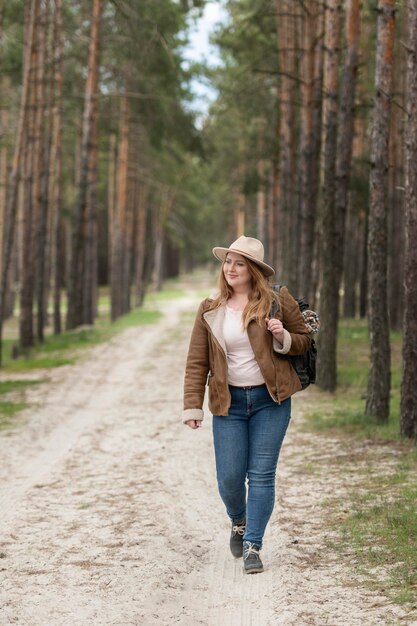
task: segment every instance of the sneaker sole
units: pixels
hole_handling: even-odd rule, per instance
[[[264,570],[263,566],[262,568],[253,568],[249,570],[247,570],[244,568],[245,573],[248,574],[262,573]]]

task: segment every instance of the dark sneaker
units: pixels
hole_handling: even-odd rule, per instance
[[[243,547],[243,558],[244,570],[246,574],[250,574],[263,572],[264,568],[262,562],[260,558],[259,553],[260,548],[256,545],[250,542],[245,541]]]
[[[245,531],[245,527],[246,523],[244,519],[242,522],[233,522],[232,527],[230,539],[230,547],[232,554],[235,558],[240,558],[243,554],[243,538]]]

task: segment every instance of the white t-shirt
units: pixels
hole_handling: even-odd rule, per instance
[[[227,352],[228,374],[228,383],[233,386],[252,386],[264,384],[264,380],[254,355],[247,332],[243,327],[242,322],[242,311],[238,311],[226,306],[223,330]]]

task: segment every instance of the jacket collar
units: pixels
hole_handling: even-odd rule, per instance
[[[208,312],[203,313],[203,317],[210,329],[213,335],[225,353],[227,352],[224,338],[223,329],[223,325],[225,314],[226,307],[223,305],[216,309],[207,311]]]

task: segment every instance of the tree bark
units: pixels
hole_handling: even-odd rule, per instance
[[[347,0],[345,4],[346,18],[345,16],[346,48],[341,91],[338,130],[336,173],[336,218],[335,227],[337,255],[335,269],[338,275],[337,280],[338,287],[340,287],[343,271],[343,265],[345,241],[346,216],[348,207],[348,199],[352,162],[352,152],[354,128],[355,97],[356,91],[357,72],[359,56],[360,20],[360,0]]]
[[[111,318],[113,321],[126,312],[124,309],[125,293],[124,294],[126,278],[123,271],[125,265],[126,247],[126,217],[128,209],[127,205],[128,199],[128,176],[129,154],[129,103],[127,95],[123,95],[121,99],[120,110],[120,132],[117,171],[117,197],[112,221],[113,225],[111,254],[112,258],[110,291],[111,293]]]
[[[0,365],[2,356],[2,340],[3,322],[5,315],[6,300],[8,276],[12,254],[12,249],[15,235],[16,213],[22,162],[24,157],[25,129],[27,124],[29,91],[30,71],[32,59],[32,49],[34,44],[35,24],[35,14],[36,0],[32,0],[27,9],[26,43],[24,51],[23,74],[23,83],[16,139],[9,180],[7,200],[4,222],[2,254],[2,269],[0,289]]]
[[[388,268],[388,281],[389,315],[391,329],[402,332],[403,328],[404,304],[404,255],[405,243],[404,220],[404,198],[405,176],[404,166],[405,146],[405,127],[406,121],[404,112],[407,108],[406,95],[407,53],[403,46],[397,46],[394,61],[393,93],[399,105],[391,107],[391,122],[389,152],[389,214],[388,243],[389,247]],[[401,22],[397,30],[402,41],[406,41],[408,36],[407,10],[399,12],[398,18]]]
[[[68,282],[68,297],[67,328],[72,329],[83,323],[83,288],[85,280],[86,215],[87,207],[88,187],[91,180],[91,161],[92,139],[94,128],[95,100],[98,96],[99,52],[99,45],[100,25],[102,10],[102,0],[93,0],[90,40],[89,45],[88,71],[85,92],[79,176],[77,200],[72,221],[71,254],[71,261]]]
[[[49,2],[45,2],[40,9],[40,60],[38,67],[37,90],[38,94],[37,129],[37,170],[35,175],[37,179],[35,203],[36,227],[35,233],[36,269],[37,334],[37,341],[44,342],[44,328],[47,322],[47,262],[49,242],[48,231],[48,206],[49,176],[52,130],[52,96],[51,59],[48,55],[48,48],[47,43],[49,31]],[[46,89],[47,85],[49,92],[46,98]],[[47,123],[46,129],[44,119]]]
[[[63,0],[55,0],[54,27],[54,78],[55,88],[52,113],[53,117],[52,130],[51,163],[52,170],[51,177],[52,185],[49,195],[51,199],[51,263],[53,291],[53,331],[56,335],[61,333],[61,291],[62,275],[61,250],[63,237],[61,220],[62,206],[62,137],[63,133],[62,102],[63,79],[62,70],[64,40],[62,22]]]
[[[277,231],[281,260],[280,267],[281,274],[286,282],[290,283],[292,289],[297,290],[298,272],[298,263],[292,259],[292,244],[296,235],[296,227],[299,215],[296,209],[295,178],[296,116],[295,118],[297,65],[296,58],[297,36],[294,3],[290,0],[277,0],[276,5],[280,81],[279,86],[279,162],[278,209],[278,221],[279,227]]]
[[[317,0],[309,0],[304,4],[303,23],[303,55],[301,67],[302,86],[301,90],[302,100],[300,142],[299,178],[300,196],[300,210],[299,289],[300,294],[312,304],[314,299],[313,286],[313,263],[318,187],[318,168],[320,148],[320,121],[321,115],[316,115],[318,105],[321,112],[321,95],[317,98],[317,69],[320,82],[320,95],[322,72],[318,62],[322,54],[319,44],[320,38],[319,28],[321,24],[319,17],[320,8]]]
[[[408,115],[406,137],[406,172],[405,195],[405,293],[403,355],[403,375],[401,389],[401,409],[400,426],[402,435],[417,440],[417,388],[415,375],[417,359],[417,261],[417,249],[415,239],[415,235],[417,231],[417,173],[416,169],[417,157],[417,0],[408,0],[408,26],[409,30],[408,45],[407,80],[407,107]]]
[[[96,307],[98,278],[97,273],[97,261],[98,247],[97,236],[98,230],[97,207],[97,192],[98,144],[98,133],[97,122],[98,112],[97,99],[95,99],[92,120],[92,126],[89,169],[89,177],[87,185],[86,212],[84,261],[83,310],[83,324],[93,325]]]
[[[378,8],[376,66],[375,75],[375,83],[376,89],[372,141],[368,246],[368,316],[370,339],[370,366],[367,397],[365,411],[367,415],[375,417],[380,424],[388,421],[391,377],[390,370],[390,350],[387,278],[387,207],[390,112],[390,102],[392,95],[393,55],[395,28],[395,0],[379,0]]]
[[[137,193],[136,232],[136,246],[135,281],[135,306],[141,306],[143,302],[145,292],[144,271],[145,258],[146,238],[146,191],[143,184],[137,182],[137,186],[139,186]]]
[[[42,97],[39,82],[43,66],[42,61],[42,39],[40,17],[40,2],[36,1],[33,6],[34,14],[34,33],[31,50],[31,58],[29,72],[29,97],[27,101],[27,121],[24,146],[23,186],[24,192],[22,218],[22,247],[20,293],[19,341],[20,347],[24,350],[34,345],[33,312],[35,271],[36,219],[36,205],[38,201],[39,189],[39,157],[42,121],[40,111]]]
[[[266,240],[266,212],[265,167],[264,146],[265,120],[261,118],[256,120],[257,126],[257,165],[258,187],[256,197],[256,236],[260,241],[265,242]]]
[[[318,385],[325,390],[334,391],[337,383],[337,369],[336,358],[338,315],[338,304],[339,300],[337,274],[335,270],[337,256],[339,252],[336,246],[336,221],[335,206],[336,190],[335,185],[338,111],[338,73],[341,0],[329,0],[326,7],[325,50],[323,109],[323,126],[324,134],[323,157],[323,201],[321,221],[321,254],[322,282],[320,306],[322,329],[320,337],[320,344],[318,364]]]

